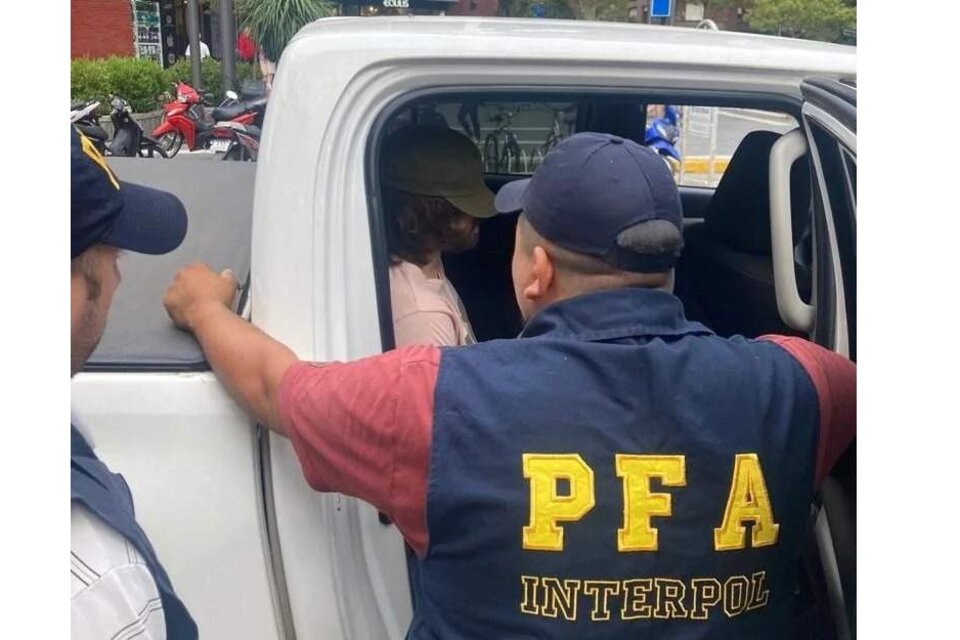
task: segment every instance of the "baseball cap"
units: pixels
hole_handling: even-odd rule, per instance
[[[105,244],[119,248],[146,254],[165,254],[177,248],[185,236],[187,228],[187,214],[181,201],[171,193],[132,183],[119,181],[91,141],[71,125],[71,260],[95,244]]]
[[[536,231],[546,239],[568,250],[597,257],[624,270],[639,272],[662,272],[674,267],[679,252],[641,254],[621,246],[617,238],[621,232],[642,222],[661,220],[671,223],[682,233],[682,211],[678,190],[668,166],[657,153],[630,140],[609,134],[582,132],[561,141],[544,159],[531,178],[507,183],[497,194],[495,204],[500,213],[521,212]]]
[[[483,182],[483,166],[478,148],[468,138],[447,127],[432,125],[413,125],[398,130],[386,140],[383,150],[381,179],[388,187],[421,195],[442,197],[463,212],[476,218],[490,218],[497,214],[494,204],[494,195]]]

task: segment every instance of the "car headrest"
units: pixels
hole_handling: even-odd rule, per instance
[[[734,153],[715,192],[704,213],[706,227],[721,241],[732,249],[755,254],[771,255],[771,243],[769,195],[769,158],[772,147],[781,135],[770,131],[753,131],[746,135]],[[801,161],[794,164],[791,174],[791,198],[794,238],[798,238],[806,221],[810,200],[810,183],[808,162]]]

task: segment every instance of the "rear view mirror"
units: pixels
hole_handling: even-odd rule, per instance
[[[235,101],[239,99],[237,93],[231,90],[229,90],[225,92],[226,97],[230,99]]]

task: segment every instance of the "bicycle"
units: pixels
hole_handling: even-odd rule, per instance
[[[564,108],[550,108],[553,112],[553,122],[545,140],[530,156],[530,166],[528,167],[531,171],[535,171],[542,162],[547,154],[564,138],[568,136],[573,123],[570,112],[572,105]]]
[[[483,149],[483,158],[486,171],[493,173],[526,173],[527,165],[527,156],[520,146],[518,139],[510,128],[513,117],[519,113],[521,109],[511,112],[498,105],[499,112],[491,118],[497,126],[495,130],[486,136]]]

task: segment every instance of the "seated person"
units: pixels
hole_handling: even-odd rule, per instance
[[[396,346],[417,345],[454,346],[472,344],[476,342],[460,297],[445,276],[441,259],[444,252],[459,252],[474,249],[479,238],[478,220],[495,216],[494,195],[483,182],[483,167],[478,149],[469,139],[449,128],[427,125],[417,125],[402,129],[391,135],[384,143],[381,168],[388,247],[391,259],[390,274],[392,308]]]

